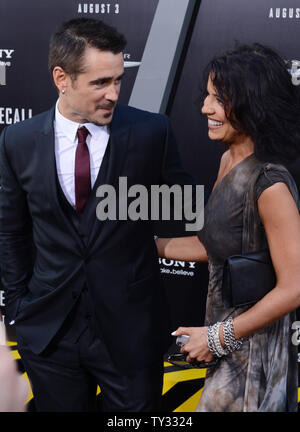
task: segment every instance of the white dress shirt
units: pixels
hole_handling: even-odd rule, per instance
[[[90,155],[91,187],[92,189],[98,175],[109,139],[108,126],[100,126],[90,123],[80,124],[72,121],[64,117],[59,111],[57,101],[56,105],[54,122],[55,144],[55,151],[56,165],[58,177],[61,187],[68,201],[75,209],[75,155],[78,142],[77,133],[77,128],[84,126],[88,129],[89,133],[86,140]]]

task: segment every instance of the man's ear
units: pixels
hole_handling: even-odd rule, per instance
[[[53,76],[53,80],[59,92],[60,93],[64,94],[66,89],[68,86],[70,78],[68,74],[59,66],[56,66],[53,70],[52,74]]]

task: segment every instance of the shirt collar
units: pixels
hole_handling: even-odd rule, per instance
[[[93,138],[98,138],[104,133],[108,134],[109,132],[107,126],[99,126],[92,123],[88,123],[80,124],[68,119],[62,115],[59,111],[58,106],[58,102],[57,100],[55,110],[55,118],[56,126],[57,130],[64,134],[65,136],[73,142],[75,142],[77,138],[77,132],[78,128],[84,125],[86,127]]]

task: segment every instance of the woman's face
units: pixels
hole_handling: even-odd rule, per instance
[[[234,129],[230,122],[226,117],[223,103],[216,91],[214,87],[210,77],[209,77],[207,85],[207,96],[204,101],[202,109],[203,114],[207,115],[208,121],[208,135],[211,140],[216,140],[224,142],[230,144],[236,141],[242,134],[235,129]]]

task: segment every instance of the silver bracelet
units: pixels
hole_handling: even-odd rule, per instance
[[[237,340],[234,334],[233,319],[234,318],[230,317],[223,322],[218,322],[213,325],[209,325],[206,336],[208,347],[214,356],[219,358],[229,354],[229,353],[240,349],[244,339]],[[222,347],[220,339],[220,327],[223,323],[223,335],[225,344],[225,348]]]
[[[215,357],[221,357],[228,354],[229,352],[228,350],[223,348],[220,341],[220,336],[219,334],[221,322],[218,322],[213,325],[209,326],[207,332],[207,343],[210,350]]]
[[[220,337],[220,330],[221,322],[217,322],[213,327],[214,331],[213,329],[214,343],[216,348],[220,356],[223,356],[228,354],[228,352],[226,348],[224,349],[221,344]]]
[[[209,349],[213,354],[214,352],[214,348],[213,341],[211,333],[211,326],[209,326],[207,330],[206,338]]]
[[[241,348],[244,339],[239,339],[238,341],[235,337],[233,323],[233,319],[231,316],[226,320],[224,321],[223,326],[223,332],[225,344],[229,352],[232,352]]]
[[[209,326],[207,332],[207,340],[208,346],[210,350],[216,358],[217,357],[221,357],[221,356],[217,350],[217,349],[214,342],[214,335],[213,326]]]
[[[229,351],[229,352],[233,352],[234,350],[233,346],[232,345],[232,339],[231,341],[229,326],[228,327],[229,322],[227,319],[223,324],[223,334],[225,345]]]

